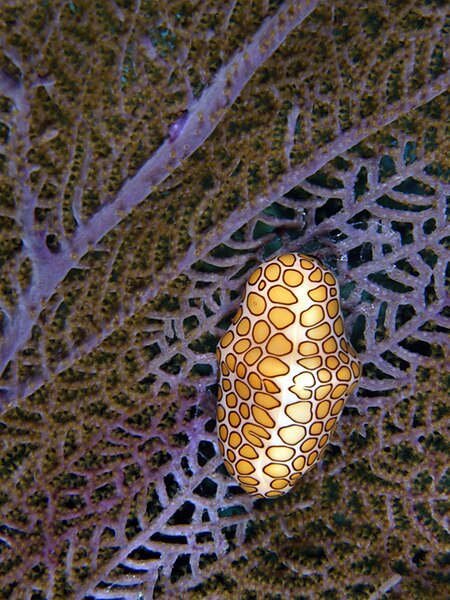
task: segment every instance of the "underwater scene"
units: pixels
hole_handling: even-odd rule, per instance
[[[2,0],[0,12],[0,600],[65,600],[235,599],[240,600],[445,600],[450,596],[449,470],[449,200],[450,196],[449,57],[450,9],[446,0],[224,0]]]

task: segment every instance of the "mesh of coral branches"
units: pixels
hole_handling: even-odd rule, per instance
[[[158,12],[151,3],[99,3],[89,15],[83,3],[45,3],[28,11],[11,1],[3,9],[1,77],[1,354],[2,358],[0,588],[5,598],[58,598],[237,597],[250,598],[283,597],[444,597],[448,464],[445,362],[448,315],[446,303],[448,165],[445,161],[445,119],[448,114],[444,5],[372,2],[354,11],[339,3],[263,3],[192,7],[174,2]],[[295,492],[275,501],[253,501],[225,474],[218,451],[215,430],[216,342],[232,317],[249,271],[260,261],[286,250],[313,253],[338,274],[348,333],[365,366],[361,387],[349,401],[324,461],[300,482]]]

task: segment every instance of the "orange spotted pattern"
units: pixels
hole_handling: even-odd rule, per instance
[[[342,412],[346,398],[356,389],[361,373],[361,364],[345,336],[337,281],[318,259],[300,254],[285,254],[262,264],[250,275],[242,303],[229,329],[222,338],[217,350],[220,373],[217,415],[219,444],[227,470],[247,492],[257,497],[274,497],[286,493],[320,458]]]

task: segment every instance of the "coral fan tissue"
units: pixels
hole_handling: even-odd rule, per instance
[[[449,175],[447,123],[449,111],[448,3],[441,0],[259,0],[189,1],[122,0],[0,0],[0,597],[14,600],[196,598],[409,598],[447,598],[449,452],[445,429],[448,416],[448,221]]]

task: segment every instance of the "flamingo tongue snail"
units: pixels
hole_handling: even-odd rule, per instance
[[[334,276],[317,258],[300,254],[284,254],[260,265],[249,277],[241,305],[229,329],[223,336],[217,349],[220,374],[217,413],[219,445],[227,470],[247,492],[257,497],[274,497],[288,492],[300,477],[319,460],[342,412],[346,398],[356,389],[361,373],[361,364],[345,335],[339,300],[339,288]]]

